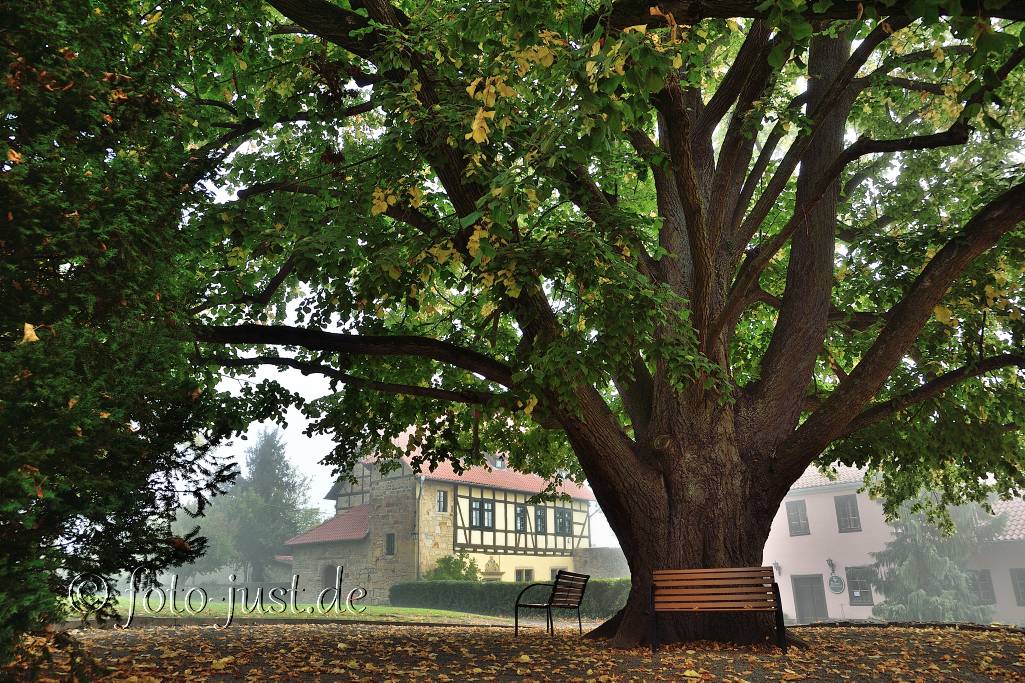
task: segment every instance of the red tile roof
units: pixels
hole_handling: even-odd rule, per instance
[[[422,475],[429,480],[455,482],[530,493],[538,493],[546,488],[546,480],[538,475],[525,473],[510,468],[487,468],[480,466],[466,468],[461,475],[455,472],[450,462],[442,461],[432,473],[425,465],[422,472],[414,472]],[[591,501],[595,500],[594,494],[588,487],[575,484],[571,481],[565,481],[555,490],[559,493],[564,493],[575,499]],[[403,456],[402,461],[408,466],[412,467],[409,456]]]
[[[1005,541],[1025,541],[1025,500],[1015,499],[1006,501],[998,501],[993,504],[995,514],[1005,514],[1005,524],[1003,530],[996,540]]]
[[[839,484],[862,483],[866,471],[862,468],[857,468],[841,465],[837,465],[828,469],[836,474],[831,478],[820,472],[818,468],[811,465],[792,486],[790,490],[821,487]]]
[[[349,509],[300,535],[285,541],[285,545],[299,545],[326,542],[358,540],[367,537],[369,526],[369,505],[365,504]]]

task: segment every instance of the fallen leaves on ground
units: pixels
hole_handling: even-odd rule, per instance
[[[18,660],[0,671],[0,676],[28,680],[35,672],[39,680],[68,680],[74,652],[80,669],[86,657],[93,676],[109,681],[211,680],[434,681],[479,681],[533,680],[588,681],[673,680],[686,681],[920,681],[1025,680],[1025,633],[1011,630],[963,630],[951,628],[869,627],[793,628],[811,647],[791,649],[787,656],[773,647],[696,643],[661,648],[656,670],[647,649],[617,650],[565,630],[550,638],[540,629],[529,629],[516,639],[508,629],[479,627],[382,626],[362,624],[271,624],[218,629],[210,626],[152,627],[120,631],[91,629],[71,632],[74,646],[35,636],[26,639]]]

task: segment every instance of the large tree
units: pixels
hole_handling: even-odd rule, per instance
[[[246,451],[246,470],[227,498],[216,503],[229,507],[236,519],[236,533],[232,542],[238,557],[247,566],[247,579],[258,582],[266,580],[266,568],[283,546],[284,541],[316,525],[319,521],[319,510],[305,507],[309,483],[292,465],[287,458],[281,432],[277,430],[265,430],[259,434],[253,446]]]
[[[773,516],[792,481],[814,460],[863,463],[880,470],[888,501],[900,502],[928,483],[953,501],[1023,488],[1018,369],[1024,365],[1020,295],[1025,189],[1018,164],[1022,147],[1021,4],[924,0],[887,2],[793,1],[567,3],[540,0],[506,3],[401,0],[210,0],[139,11],[159,50],[147,68],[175,74],[178,135],[192,147],[192,171],[180,179],[209,190],[183,213],[180,246],[190,275],[205,283],[188,309],[203,361],[241,376],[267,365],[328,376],[336,392],[311,402],[268,382],[241,395],[263,412],[290,400],[312,418],[311,431],[333,433],[338,445],[327,461],[343,471],[368,451],[395,458],[394,438],[415,424],[408,446],[424,461],[481,462],[483,452],[506,450],[513,465],[552,477],[586,477],[629,559],[634,584],[624,610],[595,632],[625,646],[642,640],[652,568],[757,565]],[[772,626],[749,615],[664,620],[666,637],[758,638]]]

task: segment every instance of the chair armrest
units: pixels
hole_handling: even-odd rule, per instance
[[[531,588],[541,586],[545,586],[554,587],[554,584],[548,583],[535,583],[527,586],[519,593],[516,599],[516,604],[518,605],[522,596],[525,592]]]

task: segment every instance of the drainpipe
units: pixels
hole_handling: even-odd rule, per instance
[[[420,517],[421,502],[424,486],[425,476],[421,474],[417,476],[418,489],[417,487],[416,504],[414,514],[414,536],[416,548],[415,555],[415,577],[418,582],[421,578],[420,553],[420,549],[421,543],[419,521]]]

